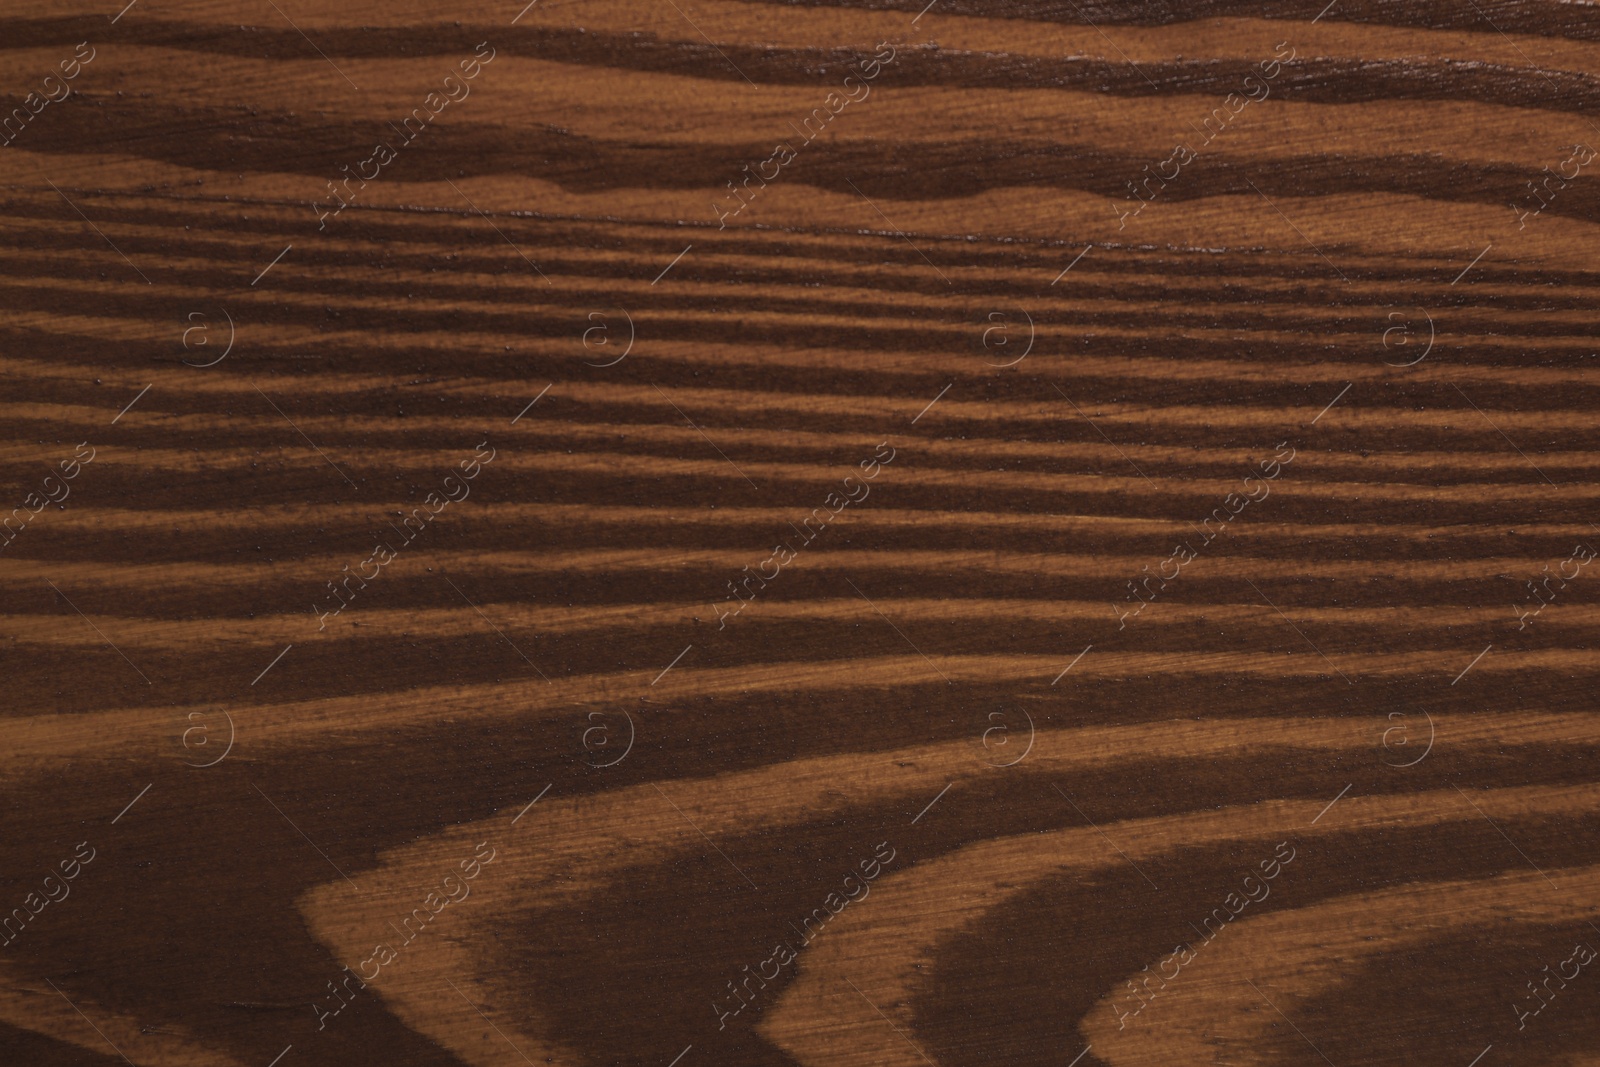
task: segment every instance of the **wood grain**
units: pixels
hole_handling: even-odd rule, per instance
[[[7,696],[0,722],[0,1063],[25,1065],[737,1065],[1588,1064],[1600,1035],[1600,981],[1583,963],[1600,943],[1596,549],[1600,477],[1596,333],[1600,15],[1556,0],[1108,3],[1097,0],[537,0],[536,4],[139,0],[123,9],[16,0],[0,14],[0,651]]]

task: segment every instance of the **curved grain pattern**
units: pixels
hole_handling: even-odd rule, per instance
[[[537,4],[140,0],[126,6],[18,0],[0,13],[0,787],[0,1062],[36,1065],[765,1065],[1578,1064],[1600,1038],[1595,946],[1598,524],[1600,15],[1557,0],[1109,3],[1092,0],[538,0]]]

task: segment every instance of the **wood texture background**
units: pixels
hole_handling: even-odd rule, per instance
[[[1597,678],[1595,295],[1600,14],[1556,0],[1126,0],[549,0],[484,3],[140,0],[126,8],[10,0],[0,15],[0,88],[11,120],[0,153],[0,647],[0,1062],[10,1065],[723,1065],[1596,1064],[1600,974],[1563,975],[1600,939]],[[381,143],[394,155],[333,214],[329,184],[366,168]],[[474,55],[490,57],[447,105],[437,95]],[[439,111],[408,141],[395,128],[419,106]]]

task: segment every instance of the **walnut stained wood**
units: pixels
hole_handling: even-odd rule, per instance
[[[1556,0],[1108,3],[1097,0],[517,0],[442,8],[419,2],[12,1],[0,15],[0,653],[8,697],[0,721],[0,1063],[26,1065],[1035,1065],[1590,1064],[1600,1033],[1600,786],[1596,786],[1600,399],[1594,378],[1600,14]]]

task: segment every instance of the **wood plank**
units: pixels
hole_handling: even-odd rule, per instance
[[[0,652],[8,696],[0,715],[0,1063],[189,1065],[1058,1065],[1583,1063],[1600,1039],[1600,1001],[1585,967],[1600,939],[1597,733],[1600,386],[1596,373],[1600,15],[1558,0],[1110,3],[1093,0],[547,0],[465,4],[15,0],[0,15]]]

